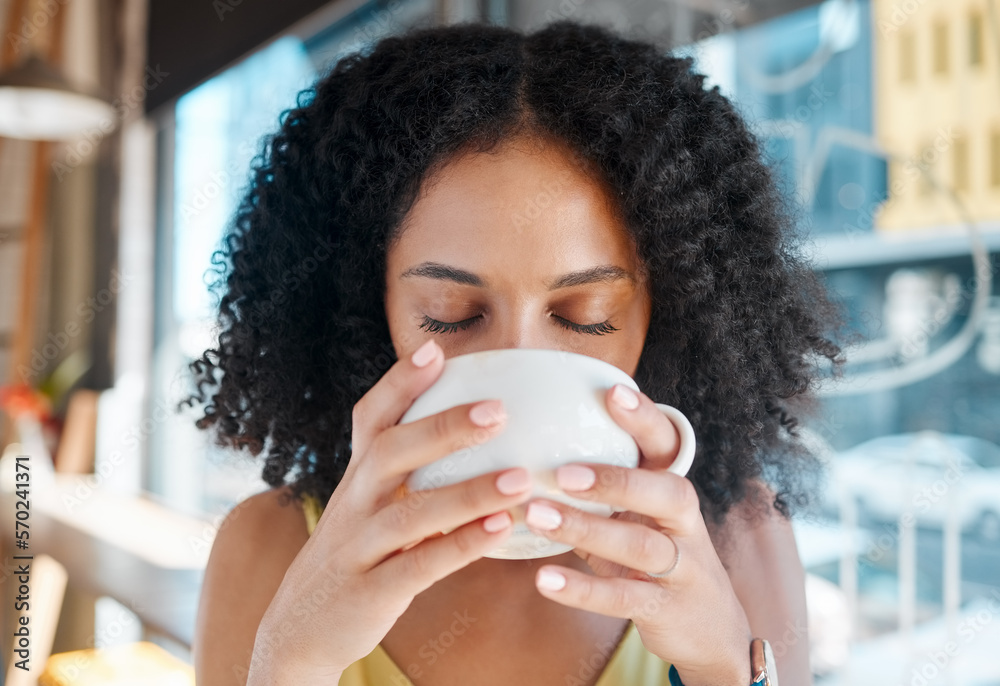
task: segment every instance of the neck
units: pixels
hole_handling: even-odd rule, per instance
[[[481,558],[443,579],[415,597],[402,619],[417,618],[424,622],[433,616],[441,623],[455,612],[469,612],[499,625],[523,623],[527,618],[541,626],[551,622],[561,623],[575,618],[579,620],[582,611],[545,599],[536,589],[534,580],[538,569],[545,564],[555,564],[587,572],[589,568],[581,558],[571,551],[559,555],[529,560],[508,560]]]
[[[536,589],[534,579],[538,569],[545,564],[556,564],[587,572],[589,568],[581,558],[571,551],[560,555],[530,560],[504,560],[482,558],[436,583],[417,596],[382,641],[382,646],[397,665],[416,666],[429,683],[458,683],[447,675],[472,673],[501,656],[518,655],[523,664],[547,674],[545,683],[553,683],[551,677],[567,670],[575,674],[580,662],[590,660],[596,645],[607,659],[619,643],[628,624],[627,620],[579,610],[545,598]],[[501,674],[512,674],[521,668],[505,663],[498,668]],[[445,650],[451,644],[462,645],[462,650]],[[595,667],[588,662],[587,671]]]
[[[590,571],[586,563],[574,552],[570,551],[558,555],[534,559],[516,560],[481,558],[442,580],[437,586],[447,586],[449,595],[466,591],[473,593],[485,593],[487,597],[503,597],[505,604],[513,600],[524,600],[530,603],[536,603],[540,598],[534,582],[539,567],[551,564],[562,566],[586,572]]]

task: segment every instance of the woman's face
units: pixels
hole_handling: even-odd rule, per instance
[[[399,360],[407,357],[428,338],[436,338],[447,358],[481,350],[518,347],[566,350],[599,358],[634,376],[650,321],[651,299],[631,237],[615,214],[609,193],[579,166],[561,143],[523,137],[506,141],[492,152],[459,156],[425,179],[418,198],[404,219],[401,236],[387,254],[385,307],[392,340]]]

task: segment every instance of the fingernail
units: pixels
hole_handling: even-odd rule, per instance
[[[580,491],[588,489],[595,483],[596,477],[595,473],[591,468],[580,465],[562,465],[556,469],[556,479],[559,487],[565,490],[576,491]]]
[[[490,533],[496,533],[508,527],[512,522],[510,515],[506,512],[500,512],[485,518],[482,523],[484,530]]]
[[[519,468],[515,468],[504,472],[498,476],[495,483],[497,490],[504,495],[514,495],[525,491],[529,489],[531,485],[531,479],[529,474],[526,470]]]
[[[639,405],[639,397],[630,389],[620,384],[616,384],[613,389],[612,394],[612,400],[619,406],[627,410],[635,410]]]
[[[488,427],[500,424],[506,417],[501,401],[497,400],[489,400],[478,403],[469,410],[469,418],[475,424],[482,427]]]
[[[543,569],[538,572],[536,580],[536,584],[538,588],[555,591],[563,589],[566,584],[566,578],[560,573],[547,569]]]
[[[415,351],[411,357],[412,363],[418,367],[426,367],[436,356],[438,351],[438,347],[432,338],[423,344]]]
[[[562,517],[559,511],[546,505],[535,502],[530,503],[525,516],[525,523],[532,527],[543,530],[553,530],[558,528],[562,521]]]

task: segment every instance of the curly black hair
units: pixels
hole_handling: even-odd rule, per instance
[[[196,386],[184,403],[204,406],[196,426],[215,429],[216,442],[263,455],[263,479],[272,486],[289,484],[294,494],[310,493],[327,502],[351,458],[352,407],[396,359],[384,310],[386,252],[429,171],[466,149],[485,151],[516,134],[527,132],[564,141],[608,183],[651,279],[652,316],[634,381],[653,400],[684,408],[699,437],[698,457],[689,475],[699,493],[705,518],[720,523],[733,505],[747,497],[751,480],[764,479],[776,494],[771,504],[784,515],[810,500],[805,475],[818,463],[796,440],[796,424],[823,366],[843,362],[834,337],[840,314],[792,243],[793,218],[752,134],[732,104],[683,58],[601,27],[563,19],[529,33],[481,23],[415,27],[341,59],[314,86],[302,92],[254,161],[250,183],[222,247],[213,257],[219,301],[217,345],[191,364]]]

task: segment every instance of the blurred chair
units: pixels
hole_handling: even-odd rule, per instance
[[[146,686],[195,686],[195,675],[193,667],[178,659],[156,644],[146,641],[140,641],[106,648],[78,650],[51,656],[38,682],[38,686],[131,686],[135,684]]]

